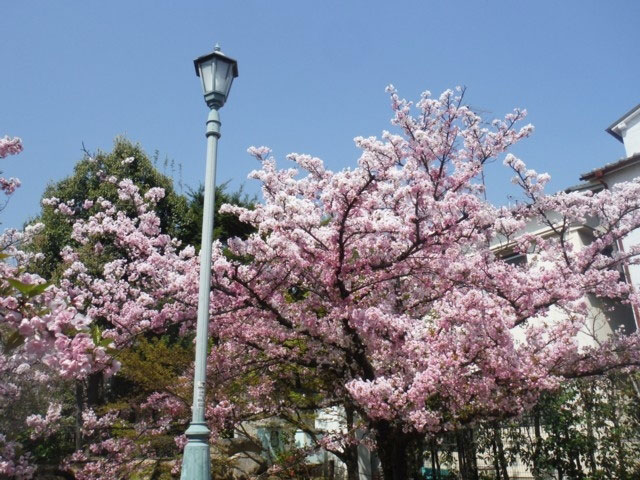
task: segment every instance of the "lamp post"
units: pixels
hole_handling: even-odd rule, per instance
[[[214,222],[215,184],[217,149],[221,123],[218,111],[225,103],[234,78],[238,76],[237,62],[221,53],[220,48],[217,44],[213,52],[193,60],[197,75],[201,78],[205,101],[210,109],[206,125],[207,149],[202,236],[200,257],[199,297],[198,302],[192,419],[190,425],[185,433],[188,440],[184,450],[181,476],[181,480],[210,480],[210,455],[209,440],[210,432],[207,426],[204,413],[205,406],[206,364],[207,355],[211,266],[212,238]]]

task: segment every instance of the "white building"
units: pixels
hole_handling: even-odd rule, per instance
[[[580,179],[593,186],[600,185],[604,188],[610,188],[618,183],[631,180],[640,176],[640,104],[639,104],[614,122],[614,123],[605,130],[624,145],[626,156],[613,163],[609,163],[603,166],[581,175]],[[631,265],[628,270],[629,279],[635,288],[640,288],[640,265]],[[640,244],[640,230],[636,230],[629,235],[618,248],[626,249],[631,245]]]

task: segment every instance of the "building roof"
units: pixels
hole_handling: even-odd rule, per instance
[[[619,133],[615,131],[615,127],[626,119],[638,110],[640,109],[640,104],[638,104],[620,117],[607,128],[606,131],[619,141],[623,143],[623,138]]]
[[[640,152],[635,154],[621,159],[615,162],[611,162],[588,172],[584,173],[580,176],[580,180],[587,181],[599,178],[604,175],[635,164],[640,162]],[[616,136],[618,135],[609,131],[612,135]]]

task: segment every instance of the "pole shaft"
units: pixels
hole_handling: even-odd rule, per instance
[[[210,480],[210,457],[209,438],[210,432],[206,424],[205,417],[206,365],[207,356],[210,295],[211,261],[214,221],[215,191],[217,151],[221,123],[217,109],[211,109],[207,121],[207,154],[205,180],[203,219],[200,258],[199,296],[197,318],[193,400],[191,424],[185,433],[188,440],[184,450],[181,476],[181,480]]]
[[[211,265],[211,261],[214,221],[215,193],[217,147],[220,134],[220,122],[217,110],[212,109],[207,120],[207,155],[205,179],[204,202],[200,259],[199,294],[197,320],[196,347],[194,381],[194,389],[192,415],[193,422],[204,422],[204,408],[206,377],[206,364],[208,341]]]

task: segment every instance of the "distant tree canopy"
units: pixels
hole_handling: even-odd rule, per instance
[[[73,210],[73,219],[85,219],[90,217],[94,211],[83,200],[88,199],[95,201],[101,198],[112,203],[120,210],[133,217],[136,213],[130,203],[121,201],[118,196],[118,182],[126,178],[131,180],[143,194],[152,188],[159,187],[165,190],[165,196],[157,204],[155,211],[161,223],[161,230],[186,245],[194,245],[198,250],[200,246],[204,193],[203,185],[189,191],[187,196],[178,194],[173,187],[173,180],[159,171],[139,144],[135,144],[123,137],[116,137],[112,152],[98,152],[94,155],[88,153],[75,165],[73,175],[47,186],[42,199],[55,198]],[[71,242],[72,222],[68,222],[58,209],[43,207],[41,213],[29,223],[42,222],[45,227],[30,249],[45,255],[38,265],[38,274],[56,281],[61,275],[61,250]],[[243,194],[242,189],[233,193],[226,193],[226,183],[216,187],[216,194],[214,238],[227,239],[234,236],[246,237],[253,228],[241,222],[234,215],[218,213],[220,206],[226,202],[248,207],[255,203],[255,199]],[[101,268],[102,264],[116,254],[107,244],[101,261],[96,260],[95,268]]]
[[[225,204],[252,206],[256,203],[256,199],[245,194],[241,188],[237,191],[229,193],[225,190],[229,182],[216,186],[215,199],[215,218],[213,235],[215,239],[225,240],[235,237],[245,238],[256,229],[252,226],[242,222],[233,214],[220,212],[220,207]],[[201,243],[203,210],[204,204],[204,186],[200,185],[197,189],[188,189],[189,200],[187,217],[183,231],[185,242],[199,248]]]

